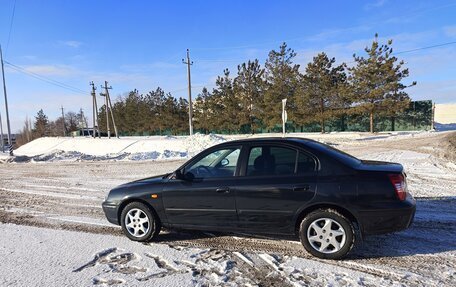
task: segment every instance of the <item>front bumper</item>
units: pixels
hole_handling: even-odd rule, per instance
[[[116,225],[120,225],[118,217],[118,205],[105,201],[102,203],[102,207],[106,217],[109,222]]]

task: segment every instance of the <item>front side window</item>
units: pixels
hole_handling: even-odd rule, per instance
[[[205,178],[226,177],[230,177],[235,175],[236,168],[238,160],[240,153],[240,148],[236,147],[237,148],[227,148],[214,151],[208,154],[196,162],[186,167],[185,170],[186,173],[191,173],[194,178]]]

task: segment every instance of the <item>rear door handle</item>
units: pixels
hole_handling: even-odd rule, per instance
[[[308,185],[299,185],[301,186],[297,186],[293,187],[293,191],[297,192],[302,191],[308,191],[310,190],[310,186]]]
[[[220,187],[222,188],[217,188],[216,191],[218,193],[229,193],[230,191],[231,190],[227,187]]]

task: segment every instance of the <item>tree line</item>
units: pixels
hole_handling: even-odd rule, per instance
[[[270,52],[263,68],[257,59],[238,65],[237,74],[233,77],[227,68],[216,80],[216,87],[210,92],[205,88],[195,100],[195,127],[206,132],[211,131],[243,132],[253,133],[260,129],[270,131],[280,130],[281,118],[281,100],[286,98],[288,118],[293,129],[306,124],[318,124],[322,133],[326,132],[326,123],[340,117],[354,115],[369,115],[369,132],[375,132],[375,117],[380,116],[394,118],[409,106],[410,99],[405,89],[417,83],[415,81],[406,86],[403,80],[409,76],[409,71],[404,66],[404,62],[398,60],[393,54],[392,39],[381,45],[376,34],[371,46],[365,48],[366,55],[353,55],[353,65],[337,64],[335,58],[331,58],[324,52],[317,54],[301,73],[300,65],[293,63],[297,53],[284,43],[278,49]]]
[[[353,62],[337,64],[336,59],[323,52],[316,55],[303,69],[295,62],[297,53],[284,43],[276,50],[270,50],[263,67],[258,59],[239,64],[235,76],[227,68],[216,79],[215,88],[211,90],[205,88],[198,94],[193,104],[194,113],[193,118],[195,130],[205,133],[213,132],[224,133],[254,133],[260,131],[279,131],[281,126],[282,99],[287,99],[288,126],[294,129],[310,124],[317,124],[323,134],[327,129],[327,123],[345,116],[369,116],[369,132],[375,132],[375,119],[379,116],[394,118],[409,106],[410,99],[405,90],[417,82],[406,84],[404,80],[410,75],[403,62],[393,55],[392,40],[380,44],[377,33],[372,43],[366,48],[363,55],[353,54]],[[123,135],[144,134],[188,134],[188,100],[181,98],[176,98],[159,87],[145,94],[141,94],[134,90],[116,100],[113,106],[113,111],[118,129]],[[63,119],[59,118],[54,122],[49,122],[47,128],[40,128],[43,116],[38,113],[34,128],[36,136],[62,134]],[[82,114],[74,114],[65,118],[65,127],[69,132],[73,129],[78,129],[85,120]],[[100,129],[106,132],[106,112],[104,104],[98,111]],[[79,125],[69,122],[72,118],[79,119]],[[40,122],[37,127],[38,118]]]
[[[59,136],[70,135],[72,131],[76,131],[87,127],[88,125],[87,119],[82,110],[78,112],[69,111],[64,114],[64,117],[58,117],[55,121],[49,120],[42,108],[37,113],[33,120],[27,117],[24,122],[24,125],[21,131],[16,135],[16,144],[19,146],[38,138],[48,136],[54,137]]]

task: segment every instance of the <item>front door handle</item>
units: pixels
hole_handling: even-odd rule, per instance
[[[293,187],[293,191],[297,192],[302,191],[308,191],[310,190],[310,186],[308,185],[299,185],[301,186],[297,186]]]
[[[217,188],[216,191],[218,193],[229,193],[230,191],[231,190],[227,187],[220,187],[222,188]]]

